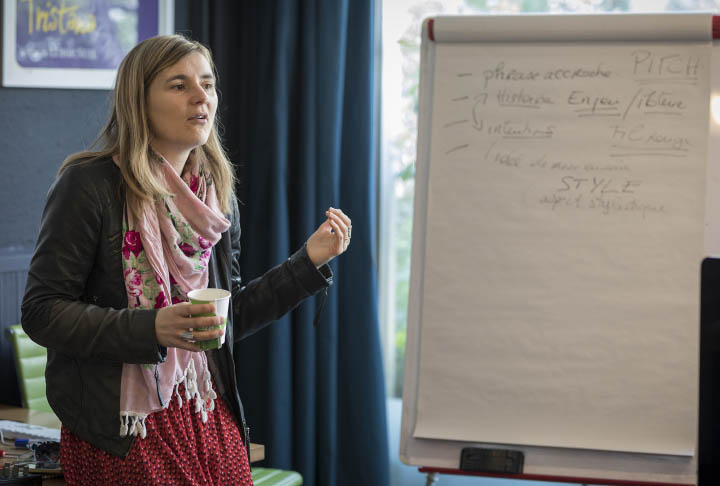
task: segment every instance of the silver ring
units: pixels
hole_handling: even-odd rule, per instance
[[[187,342],[191,343],[195,342],[193,333],[188,330],[184,331],[180,333],[180,338]]]
[[[348,227],[348,238],[351,238],[352,228],[352,226]]]

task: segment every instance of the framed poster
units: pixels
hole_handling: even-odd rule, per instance
[[[7,87],[25,87],[103,89],[111,89],[115,79],[116,70],[125,54],[141,40],[160,34],[173,33],[174,0],[4,0],[3,13],[2,86]]]

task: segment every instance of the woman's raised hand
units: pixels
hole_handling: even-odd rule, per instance
[[[184,302],[159,309],[156,315],[155,324],[155,330],[158,344],[167,347],[174,347],[192,351],[201,351],[200,347],[194,343],[198,341],[204,341],[220,337],[224,332],[223,328],[201,331],[196,329],[222,325],[223,318],[218,316],[204,317],[190,317],[194,315],[216,312],[213,304],[192,304]]]
[[[321,224],[315,232],[311,235],[306,244],[307,253],[313,263],[318,267],[329,262],[335,257],[343,253],[349,246],[351,237],[352,227],[350,218],[339,209],[330,207],[326,212],[327,220]]]

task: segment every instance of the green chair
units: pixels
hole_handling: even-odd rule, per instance
[[[303,479],[299,472],[267,468],[255,467],[251,467],[251,473],[254,485],[257,486],[302,486],[303,482]]]
[[[13,325],[6,329],[6,336],[13,346],[15,360],[23,408],[53,413],[46,396],[45,381],[45,370],[47,359],[47,350],[30,339],[20,325]]]

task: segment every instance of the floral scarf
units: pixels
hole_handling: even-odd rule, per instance
[[[167,188],[172,195],[145,206],[142,215],[135,221],[126,203],[123,231],[122,264],[129,308],[156,309],[187,300],[187,294],[190,290],[208,287],[208,264],[213,246],[230,224],[219,209],[212,180],[203,173],[194,161],[188,161],[181,178],[165,159],[160,156],[160,166]],[[149,414],[166,408],[174,392],[181,407],[183,402],[178,391],[179,384],[185,383],[185,401],[195,398],[195,412],[200,414],[204,423],[207,419],[207,412],[213,410],[215,397],[205,354],[169,347],[166,362],[155,364],[123,364],[120,400],[120,436],[146,436],[145,419]]]

